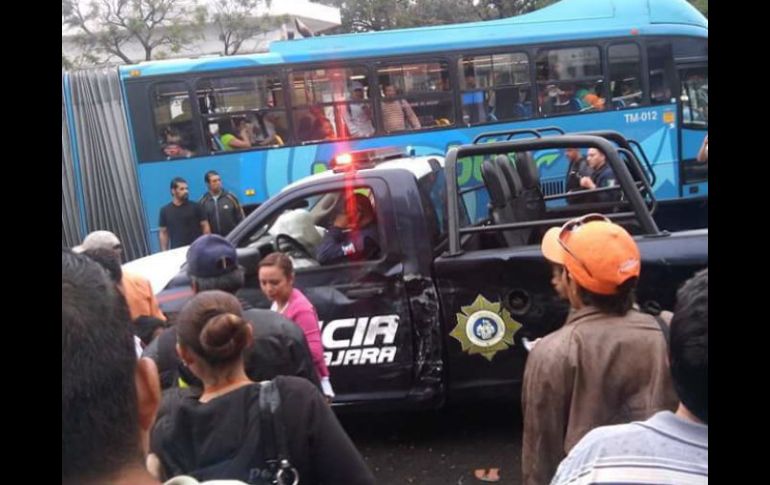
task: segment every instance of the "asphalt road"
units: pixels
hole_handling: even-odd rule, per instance
[[[451,406],[444,409],[431,411],[341,415],[340,420],[369,465],[379,484],[468,484],[484,484],[474,476],[474,469],[500,468],[500,484],[520,484],[521,442],[522,419],[519,405],[515,402],[482,402]]]

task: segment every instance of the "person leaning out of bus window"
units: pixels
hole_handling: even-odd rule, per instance
[[[421,128],[420,122],[410,105],[405,99],[394,99],[397,94],[395,86],[391,84],[385,84],[383,90],[385,100],[381,102],[383,124],[386,132],[402,131],[407,129],[407,122],[410,129],[417,129]]]
[[[250,148],[252,147],[253,129],[253,124],[243,117],[232,118],[232,129],[226,127],[223,129],[224,133],[220,137],[224,150],[227,151]]]

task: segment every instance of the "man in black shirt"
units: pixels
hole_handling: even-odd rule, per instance
[[[199,201],[208,220],[212,233],[225,236],[244,219],[244,212],[236,196],[227,191],[223,188],[221,176],[215,170],[210,170],[205,174],[204,179],[207,186],[208,190]]]
[[[172,202],[161,208],[159,221],[160,231],[159,235],[161,250],[171,249],[188,245],[200,236],[211,232],[209,224],[200,205],[189,201],[189,188],[187,182],[179,176],[171,181],[170,187],[172,196]]]

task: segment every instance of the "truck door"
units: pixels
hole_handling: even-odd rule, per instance
[[[526,246],[520,248],[472,251],[453,257],[440,257],[435,262],[434,267],[442,302],[449,395],[455,398],[504,394],[514,396],[521,381],[527,353],[522,343],[522,337],[534,339],[558,328],[564,321],[568,310],[567,303],[559,300],[550,285],[550,267],[543,259],[538,246]]]
[[[295,266],[295,288],[300,289],[316,308],[321,325],[325,356],[337,402],[353,403],[372,400],[401,399],[408,393],[413,381],[413,340],[409,309],[405,295],[400,245],[397,237],[390,230],[395,227],[393,206],[387,185],[379,178],[356,179],[354,186],[344,180],[307,187],[281,195],[258,210],[259,215],[238,243],[239,253],[252,249],[262,256],[276,249],[291,255]],[[344,199],[352,194],[363,195],[369,199],[375,212],[379,251],[368,255],[368,259],[346,260],[320,265],[316,257],[316,250],[321,243],[323,233],[333,224],[340,198]],[[266,308],[270,304],[260,290],[257,276],[257,256],[246,269],[247,277],[244,296],[256,306]]]

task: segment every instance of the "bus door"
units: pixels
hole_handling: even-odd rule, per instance
[[[691,64],[679,67],[678,72],[681,85],[680,99],[681,103],[681,128],[680,160],[682,160],[681,181],[682,198],[708,197],[708,162],[698,162],[696,158],[708,132],[708,68],[705,64]]]

